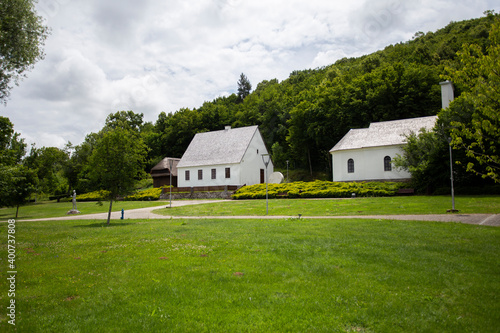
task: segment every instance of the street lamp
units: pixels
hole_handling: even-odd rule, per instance
[[[451,144],[451,142],[452,140],[450,136],[448,139],[449,146],[450,162],[450,173],[451,187],[452,205],[452,209],[447,211],[453,213],[459,211],[455,209],[454,184],[453,171],[452,149]]]
[[[268,215],[268,182],[267,171],[268,165],[270,161],[270,155],[268,154],[262,154],[262,159],[264,163],[265,167],[266,187],[266,215]]]
[[[171,159],[169,159],[169,167],[170,181],[169,185],[170,191],[170,209],[172,206],[172,176],[173,160]]]

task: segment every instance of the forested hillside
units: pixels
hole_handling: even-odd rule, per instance
[[[290,74],[289,78],[281,82],[276,79],[260,82],[243,101],[235,94],[210,101],[195,109],[182,109],[172,113],[160,113],[154,126],[145,135],[146,143],[151,149],[149,155],[151,164],[166,156],[181,157],[194,135],[199,132],[223,129],[227,124],[236,127],[258,124],[271,153],[276,166],[284,168],[287,159],[292,167],[320,171],[330,171],[330,158],[328,152],[350,128],[366,127],[370,122],[438,114],[441,108],[439,83],[445,66],[453,66],[457,53],[464,43],[476,43],[486,48],[488,41],[488,31],[497,14],[489,13],[483,18],[451,23],[438,31],[425,33],[417,32],[412,40],[387,47],[383,50],[358,58],[344,58],[329,66],[317,69],[296,71]]]

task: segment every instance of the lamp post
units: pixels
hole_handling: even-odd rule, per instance
[[[266,215],[268,215],[268,182],[267,171],[268,165],[270,161],[270,155],[268,154],[262,154],[262,159],[264,163],[265,167],[266,186]]]
[[[452,204],[452,208],[450,212],[455,213],[453,212],[457,212],[457,210],[455,208],[454,186],[453,169],[452,151],[451,142],[452,140],[450,136],[448,139],[449,146],[450,162],[450,172],[451,188]]]
[[[169,185],[170,193],[170,209],[172,206],[172,174],[173,160],[171,159],[169,159],[169,167],[170,181]]]

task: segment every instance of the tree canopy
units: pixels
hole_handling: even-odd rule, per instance
[[[451,122],[452,128],[451,132],[452,144],[457,148],[466,149],[467,155],[476,161],[470,161],[467,166],[467,170],[480,174],[484,177],[491,178],[496,182],[500,182],[500,18],[491,27],[489,35],[489,44],[484,52],[480,44],[466,44],[458,54],[459,64],[455,67],[448,67],[449,78],[461,88],[462,94],[452,103],[451,110],[461,109],[465,105],[470,105],[470,118],[466,121],[457,119]]]
[[[19,80],[25,76],[26,72],[32,69],[35,63],[43,58],[43,46],[48,34],[48,28],[43,25],[41,17],[37,15],[34,4],[36,0],[2,0],[0,3],[0,101],[5,104],[12,88],[12,84],[18,84]]]

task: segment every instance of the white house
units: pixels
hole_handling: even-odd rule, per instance
[[[351,129],[330,151],[332,158],[333,181],[397,181],[408,180],[412,177],[408,172],[401,170],[396,170],[392,164],[393,157],[402,153],[401,147],[406,144],[406,136],[412,132],[418,134],[421,129],[432,130],[437,120],[437,116],[424,117],[390,121],[371,123],[368,128],[358,129]],[[441,82],[442,108],[447,108],[453,97],[453,87],[450,81]]]
[[[262,156],[268,154],[264,141],[257,126],[234,128],[228,126],[223,130],[196,134],[181,159],[177,166],[178,178],[178,187],[232,186],[251,185],[265,182],[265,165]],[[267,167],[268,176],[272,173],[274,168],[271,160]]]
[[[393,181],[410,179],[411,175],[407,172],[402,170],[396,170],[392,164],[392,159],[398,154],[402,154],[401,147],[406,144],[406,135],[412,132],[417,133],[423,128],[430,130],[434,127],[437,116],[424,117],[391,121],[371,123],[368,128],[360,129],[352,129],[329,151],[332,155],[333,171],[333,181]]]

